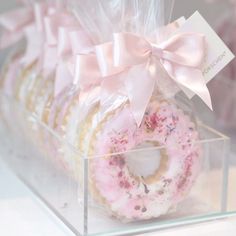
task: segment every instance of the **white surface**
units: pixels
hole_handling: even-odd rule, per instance
[[[156,234],[158,233],[146,234],[145,236],[194,236],[235,236],[236,234],[236,222],[235,224],[236,219],[228,221],[219,221],[213,222],[206,224],[198,225],[186,228],[187,229],[177,229],[174,231],[167,231],[160,233]]]
[[[51,213],[18,179],[0,160],[0,235],[3,236],[71,236],[74,235],[55,217]],[[182,228],[154,233],[144,235],[147,236],[156,236],[154,235],[163,236],[213,236],[236,236],[236,219],[229,219],[231,220],[218,221]]]
[[[68,236],[73,235],[57,218],[52,215],[47,208],[43,206],[39,200],[28,190],[18,178],[11,173],[4,164],[0,160],[0,235],[3,236]]]

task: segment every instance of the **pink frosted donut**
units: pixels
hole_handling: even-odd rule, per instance
[[[128,104],[117,109],[108,115],[99,123],[95,129],[89,145],[90,149],[89,155],[97,155],[89,160],[89,165],[91,185],[91,189],[95,199],[99,201],[109,209],[111,214],[120,219],[129,221],[141,219],[149,219],[163,215],[175,208],[177,204],[186,198],[190,191],[200,171],[201,163],[201,148],[199,143],[195,143],[199,140],[195,125],[186,114],[174,104],[164,101],[160,102],[152,101],[147,110],[143,122],[139,128],[134,121]],[[93,120],[97,119],[95,115]]]

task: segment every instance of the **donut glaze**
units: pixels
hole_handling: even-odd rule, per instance
[[[98,200],[106,206],[110,213],[118,218],[128,221],[142,219],[149,219],[160,216],[167,213],[186,197],[190,191],[199,173],[201,165],[201,147],[197,142],[199,138],[194,124],[187,115],[174,104],[164,101],[160,102],[154,101],[150,103],[143,121],[140,127],[137,126],[133,118],[128,104],[120,108],[108,115],[100,122],[95,130],[90,142],[89,160],[90,180],[94,198]],[[156,148],[161,147],[162,158],[165,158],[164,165],[153,174],[147,178],[135,175],[131,172],[126,159],[130,150],[135,150],[140,145],[147,142],[151,142],[155,144]],[[143,155],[148,154],[148,150],[137,151]],[[149,165],[148,161],[145,165]]]

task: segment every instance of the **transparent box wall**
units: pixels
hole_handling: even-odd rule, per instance
[[[123,235],[134,234],[186,224],[224,217],[236,213],[236,188],[236,164],[230,156],[230,139],[204,124],[199,123],[200,141],[193,144],[201,147],[202,153],[201,171],[186,198],[182,201],[167,214],[151,220],[134,220],[130,222],[118,217],[111,216],[110,208],[100,200],[93,200],[99,197],[96,191],[92,191],[91,183],[94,169],[92,167],[94,163],[117,159],[117,155],[103,156],[84,156],[77,150],[29,113],[17,102],[7,97],[1,93],[2,108],[5,115],[1,117],[1,150],[4,154],[5,160],[14,171],[47,206],[77,235]],[[152,156],[153,165],[165,166],[165,147],[142,149],[119,154],[124,163],[133,161],[134,157],[143,156]],[[135,210],[145,210],[140,206]],[[136,166],[144,164],[136,162]],[[14,123],[17,118],[18,124]]]

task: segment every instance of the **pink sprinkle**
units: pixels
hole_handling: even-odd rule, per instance
[[[127,181],[125,181],[124,185],[124,189],[125,188],[127,189],[131,187],[130,183]]]
[[[121,170],[118,174],[118,177],[122,177],[123,173],[122,175],[122,171]]]

